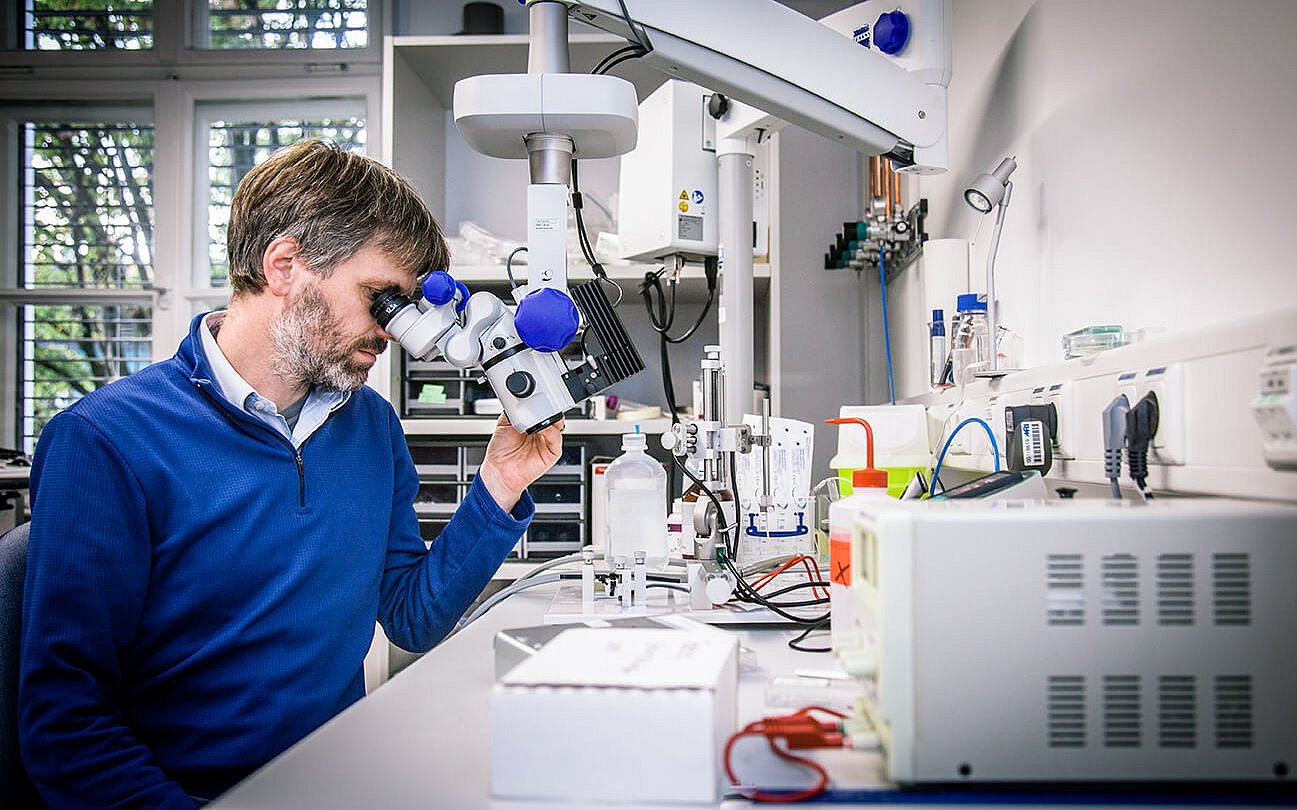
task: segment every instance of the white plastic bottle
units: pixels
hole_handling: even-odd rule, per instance
[[[661,570],[667,566],[668,554],[666,523],[667,475],[661,464],[646,453],[646,435],[637,432],[623,435],[622,454],[610,464],[605,473],[606,497],[605,514],[605,557],[611,567],[618,557],[625,557],[632,565],[635,551],[645,551],[647,568]]]
[[[855,423],[863,427],[866,433],[866,468],[853,470],[851,494],[831,504],[829,511],[829,529],[830,555],[829,564],[831,621],[830,626],[830,639],[833,652],[848,671],[854,674],[867,668],[872,654],[870,640],[864,637],[857,608],[855,581],[863,572],[855,570],[858,554],[853,545],[853,521],[860,507],[871,501],[895,500],[888,494],[888,472],[874,468],[874,438],[872,426],[861,417],[827,419],[828,424]]]

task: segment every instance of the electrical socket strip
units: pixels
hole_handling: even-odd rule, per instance
[[[1016,372],[996,380],[977,379],[967,385],[962,403],[957,389],[933,392],[904,401],[927,406],[932,449],[938,451],[945,432],[970,415],[985,419],[996,433],[1003,454],[1004,408],[1011,405],[1053,402],[1058,414],[1057,453],[1050,481],[1104,484],[1101,412],[1114,397],[1124,393],[1133,405],[1151,390],[1159,399],[1159,426],[1149,454],[1150,486],[1161,492],[1264,498],[1297,502],[1297,471],[1266,463],[1266,440],[1253,414],[1259,376],[1270,348],[1297,344],[1297,311],[1287,311],[1114,349],[1094,356]],[[952,468],[987,471],[994,467],[984,430],[969,425],[953,441],[945,463]]]

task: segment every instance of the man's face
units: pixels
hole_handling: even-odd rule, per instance
[[[272,359],[276,373],[301,385],[314,385],[352,392],[363,385],[378,355],[384,351],[390,336],[378,326],[368,309],[376,292],[392,287],[411,293],[415,278],[398,268],[377,247],[365,246],[324,280],[305,270],[302,275],[302,284],[291,296],[281,316],[271,327]]]

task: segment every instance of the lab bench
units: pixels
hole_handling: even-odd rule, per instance
[[[212,804],[213,810],[277,810],[374,807],[396,810],[400,808],[504,808],[542,810],[607,808],[608,804],[505,802],[490,797],[490,703],[495,674],[494,637],[501,629],[539,625],[558,585],[548,584],[512,596],[374,692],[298,743]],[[1064,801],[1046,792],[1004,793],[1002,802],[985,793],[961,793],[957,787],[925,793],[898,792],[887,782],[881,753],[838,749],[813,753],[830,774],[834,791],[860,794],[860,802],[834,806],[923,808],[970,803],[1019,807],[1063,803],[1074,807],[1175,806],[1175,799],[1141,796],[1128,801],[1092,792],[1077,792]],[[736,631],[742,645],[738,698],[738,725],[792,709],[766,706],[766,688],[773,678],[830,666],[827,654],[793,652],[786,644],[799,630],[764,628]],[[572,767],[581,767],[583,750],[600,745],[600,735],[622,732],[591,726],[587,739],[535,740],[535,744],[570,746]],[[1194,806],[1266,806],[1242,796],[1213,805],[1202,800],[1205,796],[1225,795],[1205,787]],[[748,800],[733,798],[716,805],[724,810],[751,806]],[[665,806],[617,803],[622,810]]]
[[[493,639],[499,629],[539,625],[555,593],[555,584],[527,590],[508,599],[244,781],[210,807],[222,810],[272,808],[276,810],[373,807],[388,809],[441,807],[469,810],[501,806],[490,797],[488,764],[490,759],[489,714],[494,672]],[[792,652],[786,644],[799,630],[744,630],[739,633],[749,665],[740,672],[739,719],[742,724],[769,714],[784,714],[791,709],[765,710],[765,685],[775,675],[791,675],[796,667],[825,667],[827,655]],[[881,780],[882,760],[877,754],[841,750],[823,752],[823,760],[836,780],[863,787]],[[582,747],[599,745],[599,735],[611,732],[592,727],[588,739],[560,741],[572,747],[572,767],[580,767]],[[721,807],[748,807],[745,800],[728,800]],[[511,808],[559,806],[510,802]],[[536,739],[538,746],[558,741]]]

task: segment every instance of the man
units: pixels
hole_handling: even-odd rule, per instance
[[[524,489],[554,463],[561,448],[561,424],[525,437],[500,419],[476,480],[448,526],[425,552],[412,505],[419,485],[398,418],[386,401],[362,383],[390,338],[368,314],[373,294],[395,286],[410,294],[425,271],[446,266],[449,254],[437,225],[408,183],[376,162],[315,139],[278,151],[244,178],[234,196],[227,236],[232,297],[228,311],[199,315],[175,356],[89,395],[50,421],[37,447],[31,476],[32,518],[24,607],[20,686],[21,748],[31,777],[51,806],[190,807],[221,792],[363,696],[362,664],[377,617],[394,643],[412,651],[427,651],[447,634],[519,538],[535,509]]]

